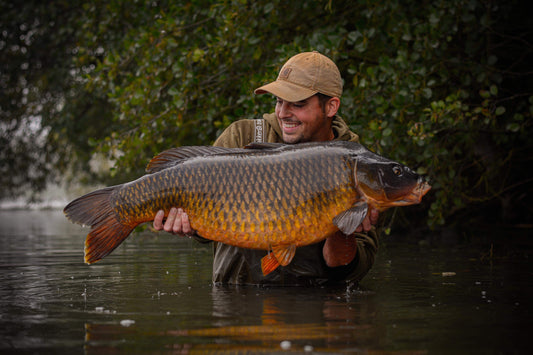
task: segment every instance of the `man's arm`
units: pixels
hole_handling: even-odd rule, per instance
[[[357,253],[357,240],[353,235],[347,236],[340,231],[326,239],[323,249],[323,257],[328,267],[335,267],[347,265],[354,259]],[[361,224],[356,229],[356,233],[369,232],[377,222],[379,215],[378,211],[374,209],[369,209],[367,215]]]

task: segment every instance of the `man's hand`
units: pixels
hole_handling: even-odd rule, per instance
[[[187,235],[193,233],[188,216],[181,208],[172,207],[169,212],[165,222],[164,220],[165,214],[164,210],[159,210],[156,215],[154,219],[153,224],[154,229],[159,230],[164,230],[169,233]]]
[[[328,267],[335,267],[347,265],[354,259],[357,252],[357,242],[355,237],[351,235],[347,236],[340,231],[331,236],[326,239],[323,249],[323,257]],[[363,222],[356,228],[356,232],[367,232],[378,222],[379,213],[377,210],[370,208]]]
[[[369,207],[367,214],[362,223],[356,228],[355,232],[367,232],[371,230],[372,226],[376,224],[378,220],[379,214],[379,212],[375,209],[371,207]]]

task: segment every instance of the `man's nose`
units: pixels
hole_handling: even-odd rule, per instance
[[[289,103],[288,103],[284,101],[284,102],[281,103],[279,109],[279,117],[281,118],[290,117],[291,115],[291,113]]]

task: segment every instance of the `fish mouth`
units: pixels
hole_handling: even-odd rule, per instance
[[[406,196],[405,201],[413,204],[421,202],[422,198],[431,188],[431,186],[427,181],[420,179],[416,186],[410,194]]]
[[[432,187],[427,182],[423,180],[419,180],[413,190],[407,194],[402,198],[398,200],[389,202],[384,204],[386,207],[412,205],[420,203],[423,197]]]

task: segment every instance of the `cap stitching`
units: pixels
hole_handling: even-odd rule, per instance
[[[314,56],[317,59],[318,63],[316,71],[316,75],[314,79],[313,88],[314,90],[319,91],[317,87],[318,82],[318,78],[321,76],[322,66],[322,58],[317,54],[319,53],[315,53]]]

